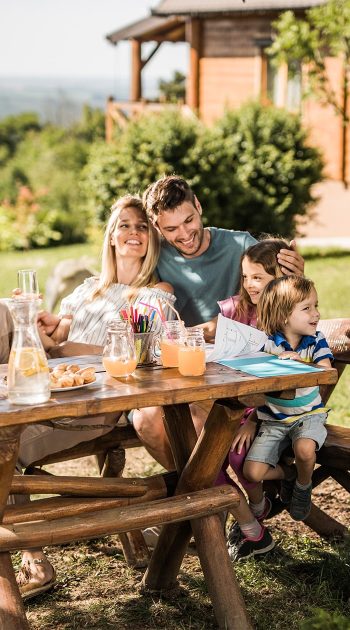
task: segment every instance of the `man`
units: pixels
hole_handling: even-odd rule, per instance
[[[160,277],[173,285],[177,301],[177,308],[182,318],[187,326],[202,324],[207,338],[213,337],[210,322],[220,311],[217,302],[237,293],[239,286],[240,260],[244,251],[256,241],[248,232],[244,232],[203,226],[201,204],[185,180],[177,176],[166,176],[148,187],[143,196],[143,202],[148,215],[163,238],[161,254],[157,269]],[[304,268],[304,260],[297,251],[281,250],[278,259],[286,276],[292,272],[302,276]]]
[[[201,204],[185,180],[177,176],[166,176],[149,186],[143,196],[143,203],[150,219],[163,238],[161,253],[157,268],[160,279],[171,283],[177,298],[176,306],[186,326],[201,325],[204,329],[206,340],[213,339],[215,335],[216,319],[219,309],[217,302],[237,293],[239,287],[240,259],[245,250],[257,241],[247,232],[243,232],[203,226]],[[151,455],[167,469],[174,469],[172,454],[164,428],[161,408],[147,408],[134,411],[133,424],[141,440]],[[235,515],[244,533],[250,532],[252,540],[233,557],[247,557],[256,553],[266,553],[274,546],[270,534],[262,528],[258,533],[258,526],[245,501],[241,499],[240,511],[248,510],[245,515],[239,513]],[[288,274],[292,273],[303,274],[304,260],[296,251],[281,250],[278,258],[284,273]],[[193,421],[199,435],[211,405],[206,408],[192,408]],[[154,528],[149,528],[144,532],[146,541],[152,542],[156,538]],[[247,512],[251,517],[246,518]]]

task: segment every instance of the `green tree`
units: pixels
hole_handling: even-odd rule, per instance
[[[293,66],[292,62],[301,62],[305,64],[306,87],[305,96],[312,94],[323,104],[330,105],[341,118],[343,131],[342,138],[342,180],[346,188],[346,159],[347,136],[349,125],[348,105],[350,80],[350,0],[330,0],[326,4],[307,10],[304,19],[297,18],[292,11],[283,12],[273,24],[276,33],[276,37],[269,51],[277,63],[288,62]],[[334,89],[328,75],[326,61],[329,56],[341,57],[343,64],[341,94],[340,99]]]
[[[37,114],[29,112],[18,115],[6,117],[0,121],[0,166],[6,163],[6,161],[14,155],[19,144],[24,138],[28,132],[33,130],[38,131],[42,129],[42,125],[39,122]]]
[[[168,81],[162,80],[159,81],[159,91],[163,98],[166,102],[175,103],[180,101],[184,101],[185,97],[186,89],[186,75],[179,71],[175,71],[172,79]]]

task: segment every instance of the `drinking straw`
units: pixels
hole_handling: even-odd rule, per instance
[[[165,299],[165,304],[175,313],[179,322],[180,326],[183,330],[185,337],[186,335],[186,330],[185,326],[184,326],[178,311],[167,301]]]

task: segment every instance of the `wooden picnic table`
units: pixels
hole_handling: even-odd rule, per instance
[[[13,478],[21,431],[27,425],[59,418],[76,418],[157,405],[164,406],[166,432],[169,437],[178,475],[175,497],[156,500],[154,492],[158,481],[118,479],[87,479],[89,491],[83,499],[75,497],[84,513],[73,512],[69,503],[72,499],[62,498],[63,506],[59,517],[39,518],[32,501],[33,520],[0,526],[0,628],[8,630],[24,630],[29,628],[11,562],[10,551],[66,542],[158,524],[164,525],[143,580],[144,588],[153,591],[170,591],[177,585],[177,576],[192,532],[219,627],[237,630],[252,628],[227,550],[222,526],[218,513],[238,503],[236,492],[231,487],[212,488],[230,446],[234,430],[245,409],[238,398],[268,392],[275,392],[319,384],[331,385],[337,382],[337,370],[320,368],[314,372],[285,376],[257,377],[210,362],[202,377],[181,377],[177,369],[141,368],[129,379],[115,379],[102,374],[100,384],[82,389],[53,394],[47,403],[36,406],[11,406],[6,399],[0,400],[0,524],[6,512],[6,503],[13,482],[27,481],[21,477]],[[201,434],[197,439],[188,404],[209,399],[216,401]],[[92,497],[120,497],[120,488],[126,495],[130,485],[134,496],[125,507],[103,507]],[[222,404],[228,397],[233,410],[228,414]],[[77,494],[77,487],[71,481],[72,495]],[[40,487],[29,481],[28,489]],[[86,501],[91,501],[91,507],[86,508]],[[116,485],[107,487],[107,481]],[[86,509],[92,510],[87,518]]]

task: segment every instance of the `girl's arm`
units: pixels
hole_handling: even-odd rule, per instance
[[[255,408],[248,417],[245,423],[240,426],[236,433],[231,446],[231,451],[236,450],[239,455],[243,447],[245,446],[247,452],[248,451],[253,441],[256,434],[257,426],[257,416]]]

